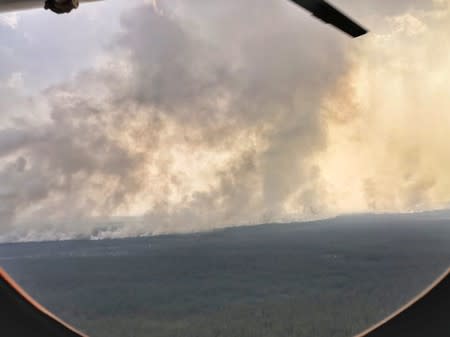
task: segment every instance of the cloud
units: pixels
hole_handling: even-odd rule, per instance
[[[335,0],[334,3],[340,8],[348,8],[348,11],[352,11],[355,15],[368,16],[372,16],[380,18],[397,16],[417,10],[422,11],[428,11],[438,8],[444,8],[446,4],[446,0],[433,0],[429,1],[415,0],[399,0],[395,1],[381,0],[377,1],[367,0]]]
[[[444,56],[448,51],[444,33],[449,27],[449,11],[439,5],[432,10],[407,13],[383,20],[388,29],[386,33],[375,33],[355,57],[362,58],[356,60],[352,70],[327,104],[329,145],[321,160],[323,172],[335,192],[338,208],[351,210],[349,199],[360,208],[381,211],[405,211],[444,207],[448,205],[450,195],[447,173],[450,168],[450,159],[445,135],[450,131],[450,121],[447,113],[450,103],[444,91],[448,84],[448,59]]]
[[[342,45],[331,37],[312,43],[308,50],[292,41],[298,39],[299,28],[294,25],[296,18],[285,18],[286,8],[274,2],[263,8],[256,6],[255,0],[242,3],[239,10],[251,11],[260,22],[249,22],[246,16],[234,16],[238,6],[218,3],[236,23],[225,32],[221,23],[207,22],[198,27],[188,21],[189,12],[162,14],[148,5],[129,12],[122,20],[124,30],[113,43],[111,52],[116,61],[79,74],[74,80],[47,89],[46,94],[50,112],[49,122],[39,126],[4,130],[3,153],[18,151],[26,165],[17,171],[14,159],[2,171],[2,180],[7,182],[2,202],[8,210],[7,219],[28,222],[37,217],[48,220],[113,214],[129,211],[137,202],[141,211],[146,213],[150,226],[176,226],[208,227],[279,216],[284,210],[284,201],[297,193],[297,186],[305,180],[311,181],[308,157],[324,145],[318,111],[321,96],[345,68],[346,60]],[[280,23],[263,32],[257,25],[275,18]],[[334,55],[334,66],[329,68],[327,58],[316,58],[319,51]],[[274,42],[274,48],[267,49],[267,40]],[[191,156],[195,156],[198,162],[192,162]]]
[[[345,36],[299,11],[287,2],[272,0],[261,6],[259,0],[248,0],[235,3],[205,0],[193,3],[172,0],[159,3],[157,8],[150,2],[128,11],[122,16],[120,29],[105,46],[102,61],[35,95],[20,91],[5,108],[9,117],[0,131],[0,235],[3,240],[58,238],[85,236],[99,238],[209,229],[221,226],[318,216],[351,211],[384,210],[408,210],[444,204],[450,193],[441,183],[446,161],[444,135],[449,124],[438,118],[449,105],[445,98],[437,99],[432,91],[446,86],[446,76],[439,76],[439,67],[446,69],[445,51],[431,55],[425,50],[436,50],[436,31],[445,31],[448,20],[442,16],[442,7],[419,7],[419,2],[377,3],[379,26],[389,27],[389,33],[377,31],[367,38],[351,41]],[[136,219],[122,218],[121,223],[104,221],[105,216],[141,215]],[[430,66],[436,72],[423,78]],[[422,131],[423,124],[436,131]],[[358,7],[349,1],[346,8]]]
[[[13,13],[11,14],[4,14],[1,16],[0,17],[0,25],[3,25],[8,27],[12,29],[16,29],[18,24],[18,18],[17,14]]]

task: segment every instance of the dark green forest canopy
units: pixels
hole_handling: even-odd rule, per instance
[[[200,234],[163,236],[131,239],[96,241],[73,241],[0,245],[0,263],[35,298],[64,319],[94,337],[121,336],[201,337],[220,336],[350,336],[359,332],[386,316],[406,302],[450,265],[450,228],[447,220],[432,214],[417,216],[355,216],[308,223],[274,224],[223,230]]]

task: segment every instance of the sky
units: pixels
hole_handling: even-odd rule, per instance
[[[112,1],[81,5],[77,11],[61,16],[38,10],[0,15],[0,241],[65,239],[81,237],[104,238],[198,231],[228,226],[319,218],[340,214],[366,212],[411,212],[449,207],[450,199],[450,154],[447,136],[450,132],[450,68],[448,32],[450,27],[450,1],[333,0],[334,4],[370,29],[369,35],[353,40],[285,0],[253,0],[231,1],[208,0]]]

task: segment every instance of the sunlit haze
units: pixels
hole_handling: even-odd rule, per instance
[[[0,14],[0,241],[59,239],[82,237],[107,238],[197,231],[229,226],[327,217],[347,213],[372,212],[409,212],[445,208],[450,204],[450,154],[448,140],[450,132],[450,43],[450,1],[337,0],[333,2],[370,28],[370,34],[355,40],[324,24],[284,0],[250,0],[232,1],[205,0],[111,1],[84,5],[69,15],[57,16],[42,10]]]

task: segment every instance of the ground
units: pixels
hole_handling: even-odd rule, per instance
[[[0,264],[35,298],[62,318],[93,337],[138,337],[142,336],[163,337],[200,337],[327,336],[346,337],[358,333],[404,304],[450,265],[450,220],[432,214],[422,215],[375,216],[366,215],[346,217],[309,223],[271,224],[222,230],[207,233],[97,241],[73,241],[9,244],[0,245]]]

